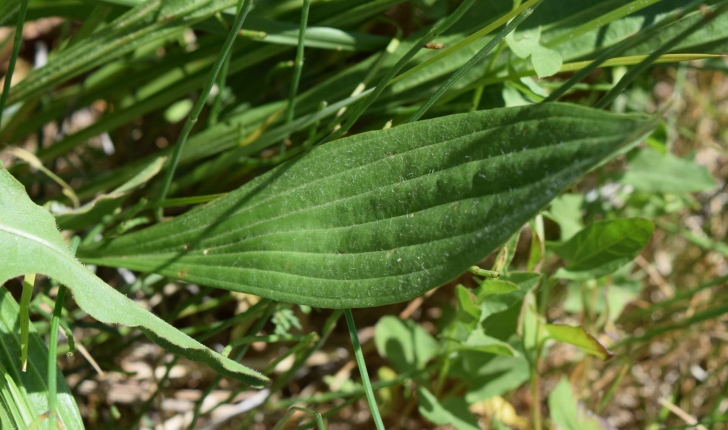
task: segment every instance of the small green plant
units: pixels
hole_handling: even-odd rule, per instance
[[[156,400],[173,384],[176,367],[198,362],[213,371],[179,425],[284,428],[308,416],[302,427],[324,429],[328,420],[366,398],[371,426],[404,428],[410,418],[457,428],[604,428],[600,418],[628,369],[632,345],[724,315],[725,305],[709,307],[676,324],[661,322],[638,335],[609,340],[617,322],[641,313],[624,311],[643,291],[637,268],[664,285],[641,255],[657,227],[717,255],[728,256],[725,244],[680,226],[673,215],[697,205],[694,194],[717,187],[712,173],[692,160],[673,155],[675,110],[640,106],[641,79],[658,64],[717,60],[728,44],[728,1],[587,1],[566,5],[554,0],[431,1],[73,0],[57,4],[43,0],[8,0],[0,5],[0,26],[17,23],[0,46],[10,48],[0,107],[0,282],[0,328],[4,353],[0,355],[0,427],[13,428],[151,427],[168,418]],[[154,367],[155,386],[137,404],[78,406],[80,380],[92,380],[91,365],[121,372],[126,351],[144,342],[139,333],[174,355]],[[545,373],[550,353],[569,347],[586,373],[605,363],[622,363],[610,386],[584,399],[574,379]],[[50,16],[62,18],[46,63],[29,71],[22,49],[24,24]],[[342,313],[346,320],[351,360],[336,372],[319,358],[337,361],[327,348],[335,340]],[[680,293],[643,310],[644,314],[682,307],[680,300],[723,281]],[[56,355],[77,348],[88,362],[61,367],[75,384],[65,382]],[[25,276],[19,305],[12,293],[19,276]],[[525,417],[514,409],[524,394],[529,400]],[[380,311],[408,301],[398,317]],[[718,422],[723,412],[718,401],[707,418]],[[357,331],[354,320],[361,318],[374,330]],[[377,366],[367,369],[366,357],[379,355]],[[220,386],[228,395],[208,403]],[[259,389],[241,401],[239,392]]]

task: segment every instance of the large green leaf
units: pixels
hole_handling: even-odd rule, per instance
[[[47,275],[64,284],[72,291],[76,303],[91,316],[104,323],[139,327],[146,335],[166,349],[191,359],[203,362],[222,374],[235,378],[254,386],[261,386],[267,382],[267,378],[207,348],[138,305],[99,279],[74,258],[58,232],[52,215],[44,209],[34,204],[28,197],[23,187],[5,169],[0,169],[0,241],[3,245],[0,249],[0,283],[13,277],[29,273],[39,273]]]
[[[553,244],[550,247],[555,253],[569,262],[568,266],[558,270],[556,276],[571,279],[589,279],[607,275],[622,267],[636,257],[649,241],[654,229],[654,224],[649,220],[642,218],[626,218],[620,219],[594,222],[578,233],[566,242]]]
[[[323,146],[256,179],[218,201],[170,221],[111,241],[104,241],[79,249],[79,257],[86,262],[158,273],[188,281],[312,306],[337,308],[375,306],[406,300],[453,279],[502,243],[576,178],[611,156],[626,141],[632,141],[648,127],[641,117],[616,115],[569,105],[548,104],[528,107],[491,110],[451,116],[353,136]]]
[[[40,417],[48,411],[48,399],[47,370],[48,350],[44,342],[37,333],[34,326],[30,324],[29,351],[26,372],[21,369],[21,341],[19,331],[19,306],[8,290],[0,286],[0,428],[16,429],[27,429],[33,421],[40,421]],[[61,372],[57,370],[57,380],[53,383],[57,384],[58,394],[57,412],[66,429],[83,429],[82,419],[72,394],[63,377]],[[37,429],[56,429],[55,423],[44,419]]]

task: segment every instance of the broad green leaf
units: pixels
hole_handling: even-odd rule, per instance
[[[419,412],[432,423],[440,425],[449,425],[459,430],[479,430],[478,422],[468,409],[468,405],[462,397],[449,397],[443,400],[442,402],[424,387],[417,387],[417,398],[419,406]]]
[[[30,323],[29,354],[26,372],[22,372],[20,357],[21,344],[19,332],[19,306],[8,290],[0,286],[0,335],[3,339],[0,343],[0,429],[26,429],[35,420],[48,411],[48,399],[47,370],[48,350],[45,342],[37,333],[34,326]],[[58,414],[66,429],[83,429],[83,421],[73,396],[60,370],[57,370],[57,376],[58,400],[57,407]],[[44,419],[38,429],[56,429],[56,424]]]
[[[419,325],[411,320],[404,320],[391,316],[385,316],[379,320],[376,326],[374,339],[377,350],[381,356],[387,358],[398,372],[406,372],[416,368],[423,368],[428,361],[436,355],[439,349],[439,343]]]
[[[556,276],[569,279],[585,279],[601,277],[611,273],[634,259],[649,241],[655,226],[651,221],[641,218],[627,218],[614,220],[594,222],[578,233],[567,242],[550,244],[551,249],[558,255],[568,261],[568,265],[564,268],[558,270]]]
[[[517,355],[516,351],[507,343],[492,337],[486,335],[482,329],[476,329],[471,332],[465,340],[457,347],[461,350],[465,350],[483,352],[499,355],[513,356]]]
[[[549,336],[555,340],[577,346],[582,350],[587,353],[605,360],[613,356],[611,352],[595,338],[585,331],[584,327],[574,327],[566,325],[552,324],[546,324],[545,328]]]
[[[702,191],[716,186],[715,180],[706,168],[691,161],[679,158],[669,153],[662,154],[654,150],[647,148],[639,151],[637,155],[629,160],[629,167],[620,181],[626,185],[630,185],[636,190],[640,191],[676,194]]]
[[[481,309],[480,321],[485,323],[486,328],[492,324],[496,326],[505,324],[502,318],[493,318],[493,321],[486,321],[491,317],[507,310],[515,306],[519,306],[524,297],[537,283],[540,278],[540,274],[525,272],[511,272],[509,276],[501,278],[497,280],[487,280],[483,282],[477,293],[477,302]]]
[[[519,387],[524,383],[529,380],[530,374],[529,364],[525,356],[521,355],[515,357],[509,356],[501,355],[495,357],[488,361],[467,378],[468,390],[465,396],[465,400],[470,404],[504,394]]]
[[[547,104],[523,108],[490,110],[450,116],[362,134],[324,145],[259,177],[217,201],[172,220],[114,240],[99,242],[79,249],[79,258],[89,263],[153,272],[200,284],[255,294],[272,299],[319,307],[345,308],[382,305],[410,299],[457,277],[505,241],[573,180],[608,158],[627,141],[637,139],[647,125],[640,117],[615,115],[570,105]]]
[[[564,430],[605,430],[612,427],[601,422],[600,419],[585,409],[585,407],[579,403],[572,390],[568,380],[562,378],[548,397],[548,403],[551,420],[555,427]]]
[[[512,282],[500,279],[485,279],[481,284],[477,291],[477,298],[479,303],[485,301],[489,296],[494,295],[508,294],[520,290],[520,287]]]
[[[3,245],[0,249],[0,282],[28,273],[40,273],[51,277],[69,288],[78,306],[98,321],[108,324],[119,324],[139,328],[156,343],[172,352],[206,364],[221,374],[235,378],[253,386],[262,386],[267,382],[267,378],[207,348],[132,301],[102,281],[75,259],[59,234],[52,216],[44,209],[34,204],[28,197],[23,187],[5,169],[0,169],[0,241]]]

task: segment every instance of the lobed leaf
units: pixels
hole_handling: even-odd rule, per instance
[[[253,386],[263,386],[268,379],[260,374],[214,352],[141,307],[102,281],[76,260],[61,238],[51,214],[31,201],[22,186],[5,169],[0,169],[0,241],[3,245],[0,249],[0,283],[17,276],[29,273],[40,273],[51,277],[67,286],[73,293],[76,303],[92,317],[106,324],[120,324],[139,328],[155,342],[174,353],[206,364],[223,375],[235,378]]]
[[[572,181],[609,157],[627,141],[632,141],[649,127],[641,117],[617,115],[569,105],[549,104],[534,106],[492,110],[450,116],[362,134],[327,144],[258,178],[217,201],[165,223],[123,237],[82,247],[77,254],[85,262],[157,273],[187,281],[310,306],[340,308],[383,305],[410,299],[455,278],[506,240]]]

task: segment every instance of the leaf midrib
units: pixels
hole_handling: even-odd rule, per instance
[[[313,279],[332,281],[368,281],[378,279],[396,278],[425,272],[429,273],[428,270],[437,268],[446,264],[438,264],[422,270],[417,270],[394,275],[390,275],[371,277],[365,277],[353,279],[331,278],[325,278],[308,275],[300,275],[276,270],[255,268],[250,267],[240,268],[186,262],[178,264],[190,267],[197,266],[208,268],[217,268],[239,270],[245,270],[276,273],[298,278]],[[398,247],[386,250],[372,251],[368,251],[357,253],[348,253],[348,255],[372,253],[382,253],[398,249],[414,247],[436,242],[454,239],[465,236],[471,235],[477,232],[481,228],[445,238],[434,240],[430,240],[416,244]],[[108,264],[110,259],[115,257],[101,257],[96,259],[92,258],[87,260],[103,264]],[[297,251],[283,251],[265,250],[263,251],[244,251],[239,253],[255,252],[306,253]],[[500,221],[495,224],[495,228],[501,225],[506,221],[506,217],[502,217]],[[297,297],[303,297],[310,298],[310,295],[300,294],[293,294]],[[205,278],[204,276],[194,275],[187,278]],[[579,167],[583,166],[586,162],[578,163]],[[140,254],[143,255],[155,255],[159,256],[161,254]],[[396,294],[384,297],[394,297],[399,296]],[[328,253],[315,253],[317,254],[328,255]],[[115,258],[124,258],[122,255]]]
[[[232,213],[228,217],[233,217],[243,212],[251,212],[257,207],[276,199],[292,194],[304,187],[339,176],[349,175],[355,170],[367,167],[384,159],[379,158],[367,163],[323,177],[314,180],[288,189],[282,193],[276,194]],[[301,209],[258,221],[227,232],[223,234],[214,236],[220,238],[257,225],[291,215],[314,209],[320,208],[352,198],[356,198],[381,189],[392,184],[386,184],[365,192],[329,201],[318,205],[310,206]],[[539,122],[543,119],[535,119],[513,123],[442,141],[423,146],[416,147],[397,154],[399,156],[415,151],[441,144],[447,144],[460,139],[471,138],[475,134],[486,133],[503,128],[531,122]],[[208,225],[203,225],[145,241],[145,247],[161,241],[169,240],[206,229]],[[593,141],[612,140],[614,136],[605,136],[596,138],[591,136],[567,141],[572,144],[584,141]],[[486,157],[451,166],[441,170],[437,170],[436,173],[443,172],[454,168],[458,168],[472,163],[476,163],[486,160]],[[497,154],[487,158],[488,160],[495,159],[513,154],[521,154],[521,151],[504,154]],[[531,153],[541,150],[552,148],[553,144],[531,149],[526,152]],[[405,183],[433,173],[426,173],[397,183]],[[577,117],[562,116],[557,118],[578,119]],[[246,239],[252,239],[265,235],[258,235]],[[363,144],[371,140],[362,140]]]
[[[606,248],[612,248],[625,241],[632,241],[635,239],[629,237],[631,233],[644,231],[640,226],[634,226],[627,233],[620,235],[619,240],[614,241],[609,244]],[[577,260],[569,260],[573,265],[577,266],[593,258],[599,254],[607,251],[602,250],[598,251],[588,254],[587,253],[584,257]],[[575,255],[576,254],[586,247],[588,241],[586,241],[575,251]]]

